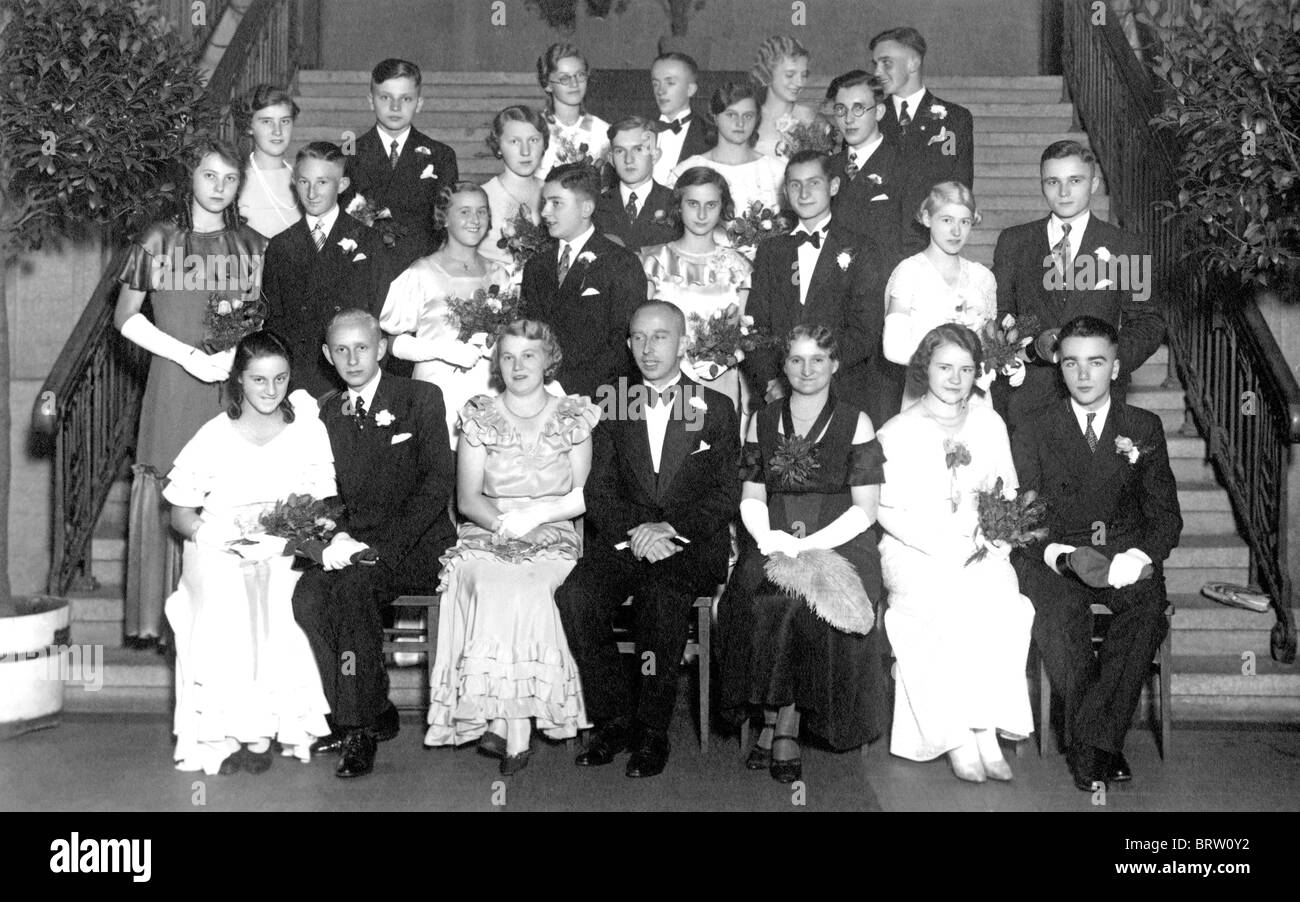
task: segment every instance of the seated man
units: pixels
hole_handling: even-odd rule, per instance
[[[331,711],[333,732],[313,745],[312,752],[343,752],[335,774],[346,779],[372,771],[377,742],[392,738],[399,730],[397,711],[388,699],[389,683],[382,650],[382,609],[403,593],[427,594],[438,584],[439,559],[456,535],[447,510],[455,479],[441,392],[435,385],[380,372],[387,343],[373,314],[350,308],[332,319],[323,351],[348,387],[322,398],[320,415],[329,434],[341,499],[346,508],[337,533],[324,552],[323,566],[304,573],[293,593],[294,614],[311,644]]]
[[[1154,655],[1167,630],[1166,595],[1162,564],[1179,541],[1182,520],[1161,420],[1153,414],[1111,399],[1111,382],[1119,377],[1119,336],[1113,325],[1092,316],[1080,316],[1066,323],[1059,334],[1060,370],[1070,395],[1020,427],[1012,437],[1012,451],[1021,489],[1035,490],[1048,506],[1048,538],[1012,555],[1022,591],[1035,604],[1034,636],[1053,686],[1064,699],[1064,735],[1068,762],[1076,787],[1089,792],[1099,783],[1132,779],[1122,747]],[[1114,615],[1098,655],[1093,654],[1093,603],[1105,604]]]
[[[569,645],[578,664],[587,710],[597,728],[585,751],[575,759],[579,766],[606,765],[629,746],[634,750],[626,770],[628,777],[649,777],[663,772],[669,753],[668,733],[677,692],[677,669],[687,642],[692,602],[726,579],[730,542],[728,528],[739,504],[740,485],[736,471],[739,428],[732,402],[723,394],[703,387],[681,374],[680,363],[687,350],[686,323],[680,309],[664,301],[645,301],[633,313],[628,344],[643,379],[602,386],[598,399],[605,417],[594,432],[592,469],[586,487],[587,512],[584,554],[555,595]],[[633,595],[639,692],[635,701],[612,631],[612,614]]]

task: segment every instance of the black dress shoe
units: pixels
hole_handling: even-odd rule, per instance
[[[1132,780],[1132,771],[1127,761],[1122,752],[1117,752],[1111,756],[1108,779],[1115,782],[1128,782]]]
[[[506,739],[489,730],[483,733],[477,745],[477,749],[481,753],[494,758],[503,759],[507,757],[507,744]]]
[[[1076,788],[1086,792],[1094,791],[1094,784],[1105,784],[1111,763],[1110,753],[1084,743],[1076,743],[1067,753],[1067,762],[1070,768]]]
[[[243,746],[225,758],[221,763],[218,772],[219,775],[226,776],[236,773],[241,769],[243,756],[242,757]]]
[[[624,751],[629,747],[630,737],[627,727],[618,722],[610,722],[596,729],[588,743],[586,750],[575,757],[575,765],[580,766],[602,766],[611,763],[616,755]]]
[[[524,751],[514,755],[502,754],[499,769],[500,774],[504,776],[512,776],[526,767],[528,761],[534,753],[536,749],[530,740],[530,745]]]
[[[257,775],[263,773],[270,769],[274,759],[270,748],[260,753],[253,753],[246,743],[238,753],[241,757],[240,767],[250,774]]]
[[[338,754],[342,749],[345,734],[337,730],[319,738],[310,745],[310,752],[313,757],[328,754]]]
[[[398,735],[400,728],[400,721],[397,709],[390,703],[376,720],[371,732],[378,742],[389,741]]]
[[[344,741],[341,758],[335,775],[342,778],[350,778],[369,774],[373,769],[377,745],[374,737],[366,730],[353,730],[348,733]]]
[[[631,778],[642,778],[656,776],[664,771],[669,755],[669,741],[666,733],[642,725],[640,729],[640,736],[633,750],[626,769],[626,775]]]

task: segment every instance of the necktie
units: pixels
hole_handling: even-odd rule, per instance
[[[809,243],[815,248],[820,249],[821,239],[821,232],[812,233],[800,232],[793,235],[796,240],[796,247],[805,243]]]
[[[855,153],[849,151],[845,172],[846,178],[851,181],[859,170]]]
[[[661,120],[656,124],[657,131],[661,132],[666,130],[670,130],[675,134],[679,134],[684,127],[690,122],[692,116],[689,114],[672,122],[668,122]]]
[[[1095,453],[1098,443],[1098,437],[1093,428],[1093,422],[1096,416],[1096,412],[1091,412],[1087,414],[1087,419],[1085,432],[1085,436],[1091,452]]]
[[[323,248],[326,238],[326,236],[322,228],[319,218],[312,228],[312,237],[318,252]]]
[[[637,199],[637,196],[636,192],[630,192],[628,200],[625,208],[625,212],[629,219],[634,220],[636,219],[638,212],[636,203]]]
[[[1063,275],[1069,272],[1071,261],[1069,236],[1072,226],[1068,223],[1063,223],[1062,226],[1063,233],[1061,239],[1053,248],[1053,253],[1057,258],[1058,264]]]
[[[557,273],[557,280],[559,284],[563,284],[569,270],[571,262],[571,245],[566,243],[558,262]]]
[[[397,140],[393,140],[390,150],[389,158],[390,166],[395,169],[397,167],[399,158],[399,144]]]
[[[912,120],[911,116],[908,111],[908,105],[906,100],[902,101],[898,117],[898,122],[901,130],[905,133]]]
[[[363,398],[358,394],[355,399],[354,410],[357,420],[358,429],[365,429],[365,424],[366,412]]]

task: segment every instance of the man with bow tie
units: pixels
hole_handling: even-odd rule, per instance
[[[584,555],[555,595],[571,650],[579,666],[587,711],[597,726],[577,766],[604,766],[631,748],[627,777],[649,777],[663,772],[669,753],[668,732],[676,699],[678,666],[688,637],[692,602],[726,580],[730,545],[729,526],[739,502],[740,484],[735,471],[739,453],[739,425],[730,399],[685,377],[679,368],[688,346],[685,318],[678,308],[664,301],[643,301],[632,317],[627,343],[641,375],[641,384],[606,386],[618,400],[595,430],[591,473],[587,483]],[[637,672],[635,697],[612,633],[612,614],[632,595]],[[625,402],[632,397],[648,397],[648,404]]]
[[[435,385],[380,372],[380,362],[388,348],[376,318],[366,311],[350,308],[333,317],[322,349],[348,388],[323,397],[320,415],[329,434],[341,499],[346,508],[337,533],[323,553],[323,568],[308,569],[296,585],[293,598],[294,616],[311,643],[331,712],[331,734],[314,743],[312,753],[341,753],[335,775],[346,778],[364,775],[372,771],[377,742],[393,738],[399,730],[397,711],[388,698],[389,683],[382,648],[382,611],[400,594],[429,594],[437,584],[439,558],[456,537],[447,508],[455,477],[441,392]]]
[[[693,58],[683,53],[669,52],[656,57],[651,68],[651,81],[659,116],[657,123],[659,157],[654,166],[653,179],[664,186],[672,181],[671,171],[683,160],[709,151],[711,144],[706,125],[692,113],[690,102],[698,88],[698,67]]]
[[[866,412],[873,423],[880,422],[882,398],[873,378],[876,360],[880,355],[884,313],[883,295],[890,264],[872,236],[857,237],[833,224],[831,201],[841,188],[841,179],[829,175],[829,157],[820,151],[806,150],[794,154],[787,163],[784,181],[786,200],[800,221],[790,235],[771,238],[759,244],[746,311],[760,331],[777,337],[786,335],[796,324],[823,325],[833,330],[839,343],[841,365],[835,381],[838,395]],[[750,380],[752,397],[767,402],[783,396],[778,351],[770,348],[749,353],[742,365]]]

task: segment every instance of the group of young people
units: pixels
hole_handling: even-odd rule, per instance
[[[721,706],[727,720],[760,725],[745,765],[786,783],[802,778],[800,743],[814,736],[838,751],[876,740],[892,719],[891,752],[921,762],[946,755],[962,780],[1012,779],[998,738],[1023,739],[1033,732],[1025,675],[1031,634],[1063,699],[1069,769],[1079,788],[1132,776],[1122,750],[1147,667],[1165,629],[1163,564],[1182,524],[1159,418],[1122,402],[1128,376],[1163,340],[1160,310],[1115,281],[1086,289],[1066,277],[1084,259],[1140,253],[1138,241],[1088,211],[1100,178],[1092,152],[1071,140],[1051,144],[1039,163],[1048,216],[1002,232],[992,272],[960,254],[976,223],[971,114],[923,88],[924,41],[912,28],[893,28],[870,41],[871,65],[832,80],[825,119],[799,101],[811,55],[790,37],[764,41],[750,81],[719,87],[705,117],[691,108],[699,74],[688,56],[661,54],[649,72],[658,114],[603,122],[584,107],[589,67],[577,48],[554,44],[537,62],[546,111],[511,105],[495,116],[488,144],[504,168],[483,186],[460,181],[454,152],[412,126],[423,101],[418,66],[386,59],[373,70],[369,98],[377,119],[352,152],[316,141],[286,159],[298,106],[285,90],[260,85],[247,101],[249,157],[210,141],[192,147],[182,209],[139,236],[123,271],[116,321],[124,336],[152,352],[131,500],[128,632],[143,642],[160,633],[162,598],[177,647],[176,766],[211,773],[266,770],[275,740],[287,756],[337,755],[340,778],[370,773],[378,745],[400,731],[381,647],[385,610],[399,594],[441,594],[426,746],[476,744],[509,776],[527,765],[539,733],[557,740],[594,726],[577,765],[602,766],[629,750],[628,777],[662,773],[692,604],[716,592]],[[344,506],[318,564],[294,558],[257,521],[289,494],[339,498]],[[240,302],[265,302],[265,327],[224,352],[204,349],[215,287],[188,269],[236,259]],[[1031,488],[1048,504],[1048,538],[1019,548],[986,536],[977,499],[1000,479],[1006,497]],[[694,356],[698,321],[735,305],[769,341],[728,366]],[[520,317],[495,334],[462,335],[448,303],[493,285],[520,290]],[[983,367],[982,328],[1006,314],[1038,320],[1031,342],[1001,370]],[[725,228],[753,200],[788,212],[794,229],[749,246],[733,244]],[[551,240],[522,264],[496,243],[519,215],[544,227]],[[842,146],[836,154],[798,147],[793,132],[829,119]],[[611,621],[631,598],[635,672],[619,656]],[[1091,603],[1115,612],[1107,640],[1093,656]],[[184,538],[178,585],[169,533]],[[384,212],[370,228],[346,211]]]

